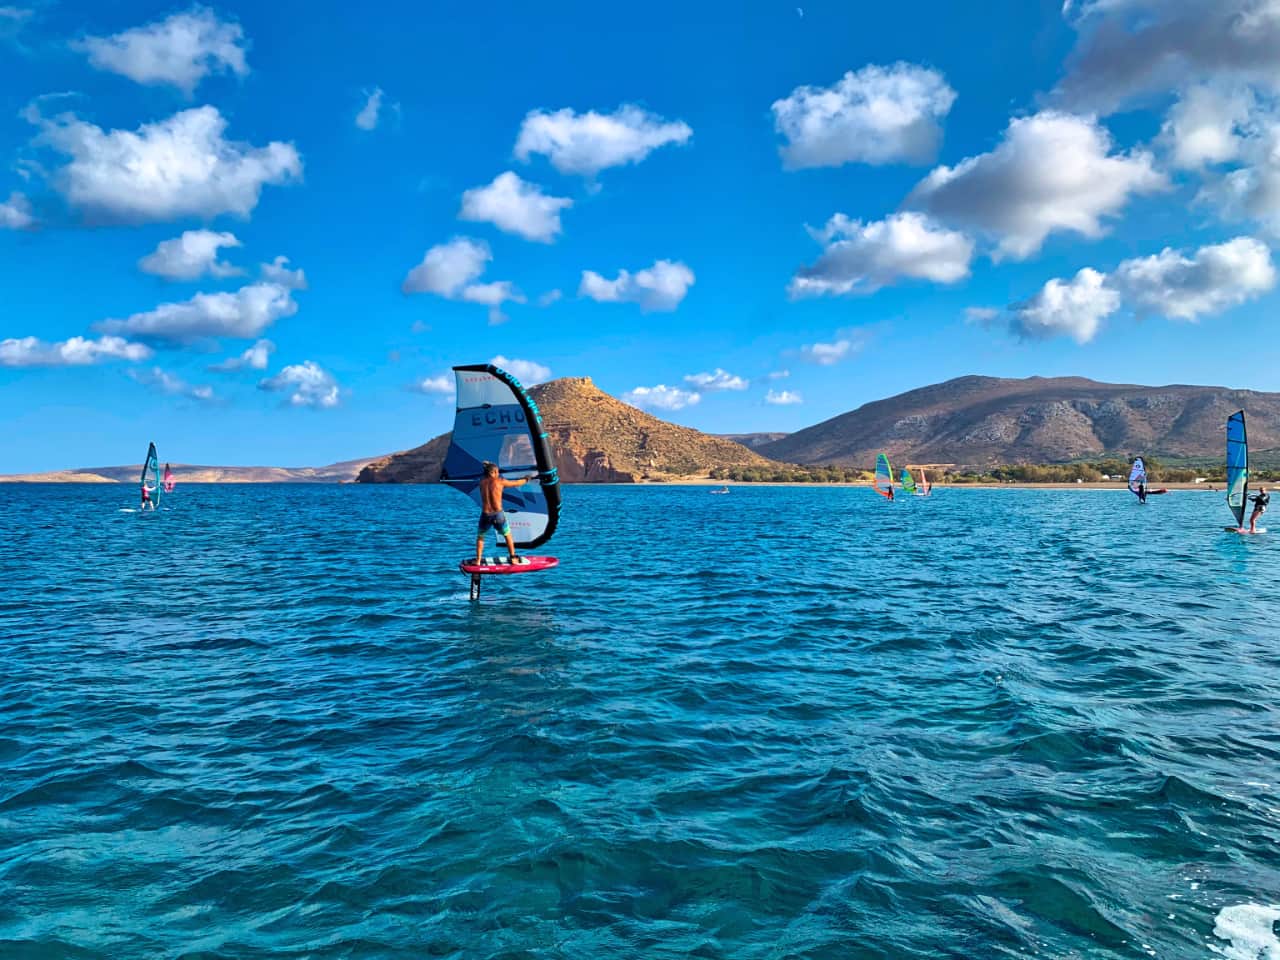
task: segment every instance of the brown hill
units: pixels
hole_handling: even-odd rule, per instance
[[[784,432],[757,432],[753,433],[720,434],[714,435],[739,443],[751,449],[756,449],[768,443],[775,442],[789,435]]]
[[[705,475],[715,467],[768,465],[767,460],[738,443],[667,422],[622,402],[597,388],[589,377],[562,378],[530,388],[530,394],[537,403],[554,450],[560,477],[567,482],[622,482]],[[359,483],[414,483],[437,482],[450,437],[446,433],[416,448],[373,461],[358,474]]]
[[[1256,451],[1280,445],[1280,394],[1214,387],[1177,385],[1155,387],[1101,383],[1083,378],[1047,378],[1007,379],[967,376],[876,401],[755,449],[765,457],[803,464],[869,465],[882,450],[895,461],[973,465],[1021,462],[1043,463],[1062,462],[1104,454],[1145,454],[1170,458],[1222,457],[1226,416],[1239,409],[1247,410],[1251,447]]]

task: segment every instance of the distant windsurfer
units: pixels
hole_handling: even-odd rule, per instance
[[[141,494],[141,499],[140,510],[146,510],[150,509],[154,510],[155,505],[151,499],[149,489],[145,483],[140,486]]]
[[[170,465],[166,462],[163,478],[163,485],[165,492],[172,492],[174,487],[174,481]]]
[[[891,484],[887,489],[885,495],[890,502],[891,502],[895,499],[894,494],[894,490]]]
[[[1145,482],[1139,481],[1136,492],[1139,503],[1144,504],[1147,502],[1147,492]]]
[[[502,493],[505,488],[523,486],[529,478],[518,480],[508,480],[501,478],[498,465],[486,461],[483,466],[484,475],[480,481],[480,488],[482,496],[482,512],[479,520],[476,545],[476,565],[482,565],[485,536],[490,529],[496,530],[499,535],[505,538],[511,563],[516,564],[529,562],[525,558],[517,556],[509,524],[502,506]]]
[[[1254,508],[1251,514],[1249,522],[1249,533],[1256,533],[1256,524],[1258,520],[1266,511],[1269,504],[1270,496],[1265,487],[1259,487],[1259,492],[1249,498],[1254,504]]]

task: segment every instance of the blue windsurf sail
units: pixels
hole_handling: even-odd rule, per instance
[[[480,485],[485,460],[496,464],[503,479],[532,478],[526,485],[503,490],[503,503],[516,547],[529,549],[547,542],[555,532],[561,508],[561,490],[551,448],[538,407],[520,382],[506,371],[489,363],[454,367],[457,389],[456,418],[441,477],[442,481],[482,505]]]
[[[1227,502],[1235,517],[1238,528],[1243,526],[1248,493],[1248,447],[1244,411],[1239,411],[1228,417],[1226,424],[1226,474]]]
[[[146,459],[143,466],[140,482],[141,487],[146,490],[153,504],[158,507],[159,503],[161,483],[159,472],[159,463],[155,445],[153,441],[149,446]]]
[[[1147,482],[1147,474],[1142,458],[1139,457],[1134,459],[1128,481],[1128,489],[1136,495],[1138,492],[1139,485],[1145,485]]]

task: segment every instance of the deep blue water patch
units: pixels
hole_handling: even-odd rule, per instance
[[[1220,495],[1181,491],[1140,507],[1125,492],[937,490],[935,497],[888,504],[865,489],[741,488],[717,498],[700,488],[567,487],[561,532],[545,550],[562,558],[559,570],[492,580],[474,605],[455,563],[472,549],[475,518],[467,502],[443,487],[180,486],[157,515],[135,514],[132,486],[7,487],[0,508],[0,949],[2,957],[1072,957],[1209,957],[1222,907],[1280,902],[1280,585],[1280,537],[1232,537]]]

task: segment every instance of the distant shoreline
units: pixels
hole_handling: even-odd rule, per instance
[[[588,485],[639,486],[694,486],[744,488],[775,486],[788,487],[830,487],[869,488],[873,485],[870,481],[854,482],[806,481],[789,482],[783,481],[763,481],[757,482],[724,480],[688,479],[653,481],[647,480],[634,483],[599,484],[582,484]],[[946,483],[938,481],[933,483],[934,491],[969,489],[1053,489],[1129,491],[1126,483],[1113,481],[1071,482],[994,482]],[[1151,489],[1166,489],[1171,492],[1184,491],[1223,492],[1219,484],[1184,482],[1173,482],[1165,484],[1154,482]]]
[[[724,487],[746,489],[768,487],[800,487],[871,488],[871,482],[794,481],[724,481],[698,477],[628,482],[600,482],[566,483],[567,486],[600,487]],[[938,481],[933,483],[934,491],[973,489],[1019,489],[1042,490],[1051,489],[1129,492],[1125,483],[1113,481],[1071,482],[996,482],[946,483]],[[100,475],[67,474],[14,475],[0,476],[0,483],[39,485],[116,485],[128,487],[136,485],[136,481],[116,481]],[[186,480],[184,485],[234,485],[241,486],[276,485],[333,486],[340,485],[378,487],[383,486],[428,486],[434,484],[398,483],[361,484],[351,480]],[[1182,482],[1161,484],[1157,481],[1152,488],[1177,491],[1224,492],[1220,484]]]

